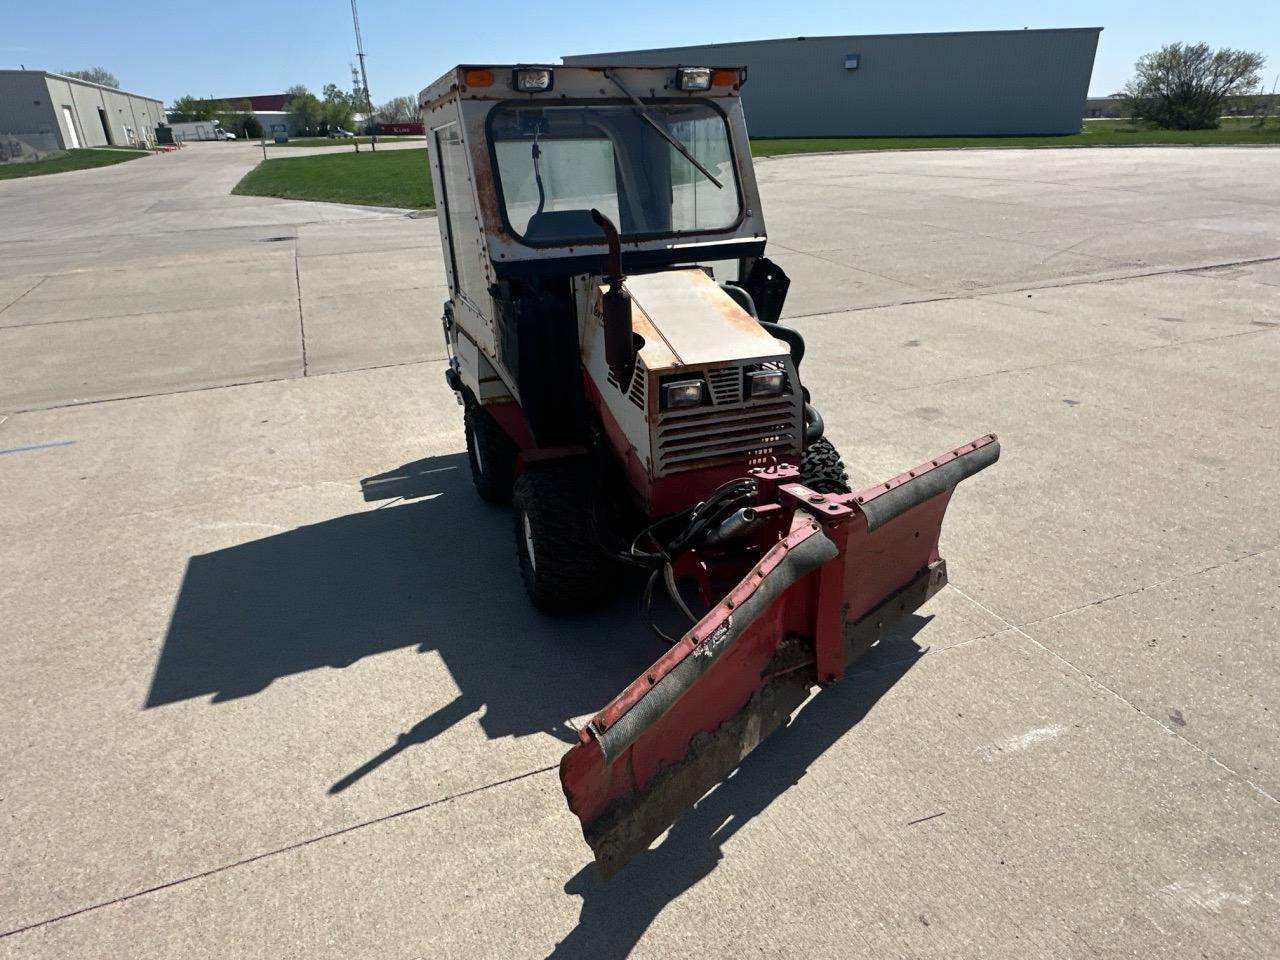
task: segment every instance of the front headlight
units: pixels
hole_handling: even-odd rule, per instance
[[[702,404],[704,387],[702,380],[690,380],[665,383],[662,388],[662,397],[664,409],[674,409],[696,406]]]
[[[748,396],[753,398],[775,396],[782,394],[786,383],[786,374],[780,370],[756,370],[747,372]]]
[[[514,69],[513,74],[513,88],[520,92],[546,92],[553,89],[553,70],[546,68],[536,68],[532,69]]]
[[[677,77],[677,87],[682,91],[701,91],[710,89],[712,81],[712,72],[710,68],[704,67],[680,68]]]

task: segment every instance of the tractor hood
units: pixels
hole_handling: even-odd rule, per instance
[[[780,357],[788,354],[788,346],[767,332],[701,269],[692,268],[627,277],[625,286],[633,301],[633,330],[645,341],[638,355],[644,368],[653,371]]]

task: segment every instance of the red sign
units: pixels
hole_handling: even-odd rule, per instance
[[[405,121],[401,122],[383,122],[378,124],[378,132],[382,135],[424,135],[424,127],[422,121]]]

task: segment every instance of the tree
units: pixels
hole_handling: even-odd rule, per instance
[[[349,106],[353,106],[353,99],[351,94],[341,89],[336,84],[328,83],[322,89],[322,95],[323,101],[327,104],[341,103]]]
[[[1227,99],[1250,91],[1258,84],[1265,57],[1258,53],[1228,48],[1214,50],[1206,43],[1190,44],[1174,43],[1141,57],[1135,64],[1135,76],[1125,85],[1124,96],[1131,115],[1167,129],[1209,129],[1217,127]]]
[[[167,112],[170,122],[182,122],[212,120],[220,105],[217,101],[198,98],[187,95],[174,100],[171,109]]]
[[[120,84],[114,74],[102,67],[93,67],[88,69],[63,71],[63,75],[114,88],[118,88]]]
[[[321,125],[326,133],[332,129],[352,130],[354,106],[352,95],[330,82],[322,88],[323,103],[321,109]]]
[[[350,104],[343,100],[326,101],[321,106],[321,125],[326,133],[333,128],[350,131],[353,125],[353,111]]]
[[[400,96],[392,99],[381,105],[376,111],[375,115],[381,122],[398,122],[413,121],[418,119],[418,110],[416,98],[411,96]]]
[[[285,106],[296,128],[307,133],[317,131],[322,121],[322,103],[303,85],[294,85],[287,89]]]

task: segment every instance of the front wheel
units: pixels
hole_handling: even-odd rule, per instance
[[[839,453],[831,442],[824,437],[810,443],[803,451],[800,466],[802,484],[818,493],[829,494],[849,493],[848,477]]]
[[[474,485],[482,499],[495,504],[505,504],[511,500],[517,455],[515,444],[492,416],[479,404],[467,403],[464,413],[464,423],[468,456]]]
[[[516,480],[512,497],[515,544],[522,580],[533,605],[548,613],[572,613],[596,607],[611,596],[618,578],[617,563],[603,549],[596,528],[590,465],[585,459],[570,459],[531,465]]]

